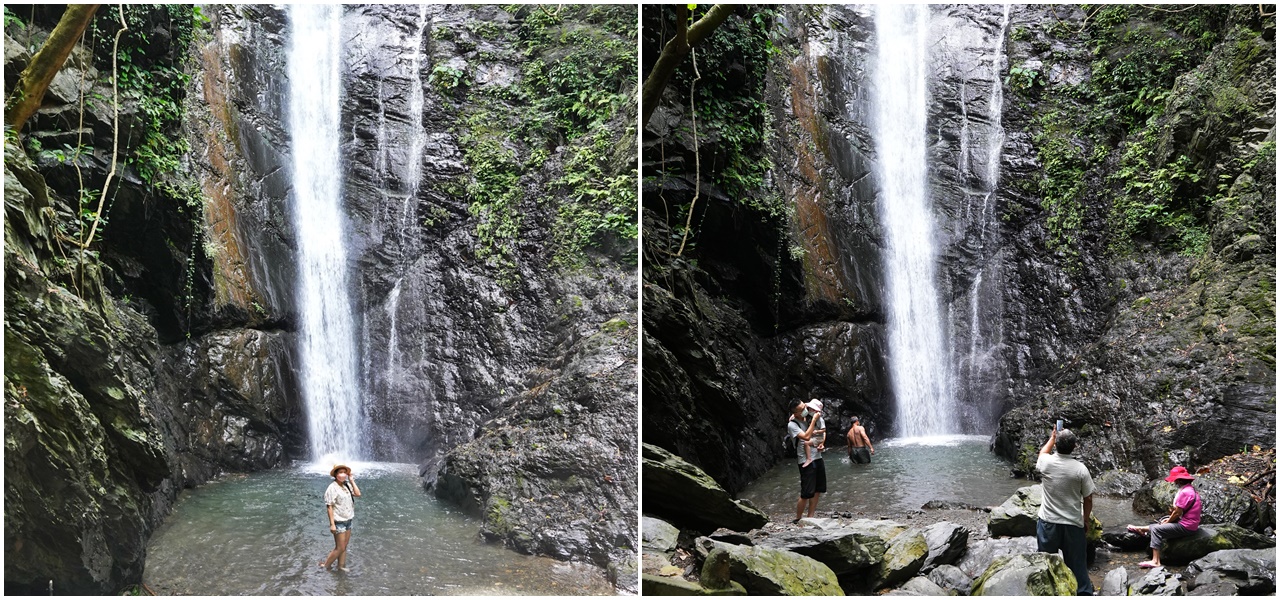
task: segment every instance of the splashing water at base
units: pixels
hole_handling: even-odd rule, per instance
[[[348,559],[350,573],[324,572],[316,566],[333,547],[322,497],[330,481],[328,464],[301,465],[291,469],[230,476],[183,493],[173,512],[150,542],[144,581],[159,594],[264,595],[545,595],[612,594],[616,592],[596,567],[519,554],[479,540],[480,522],[423,492],[414,465],[379,463],[349,463],[364,496],[355,499],[356,515]]]

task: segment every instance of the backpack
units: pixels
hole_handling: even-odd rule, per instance
[[[789,431],[783,436],[782,445],[783,449],[786,455],[796,455],[798,451],[796,441],[796,436],[792,435]]]

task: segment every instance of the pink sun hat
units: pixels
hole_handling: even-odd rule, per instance
[[[1197,478],[1188,472],[1184,466],[1179,465],[1172,468],[1169,474],[1164,480],[1168,482],[1174,482],[1178,480],[1186,480],[1193,481]]]

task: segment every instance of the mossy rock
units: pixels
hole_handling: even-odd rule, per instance
[[[918,573],[923,566],[929,553],[929,545],[921,531],[913,529],[905,532],[893,539],[883,555],[883,560],[880,564],[878,575],[873,585],[876,589],[895,586],[910,579]]]
[[[706,562],[725,561],[729,562],[731,579],[741,584],[749,593],[759,595],[797,595],[808,596],[845,595],[834,572],[823,563],[793,552],[762,547],[733,545],[717,542],[707,557]]]
[[[1275,548],[1275,541],[1268,537],[1235,525],[1227,524],[1203,526],[1191,536],[1169,540],[1161,553],[1161,561],[1176,565],[1186,564],[1219,550]]]
[[[1001,557],[996,559],[975,582],[971,596],[1076,596],[1077,584],[1075,577],[1059,555],[1036,552]]]

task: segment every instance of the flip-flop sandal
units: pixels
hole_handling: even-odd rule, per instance
[[[1163,566],[1155,563],[1151,561],[1145,561],[1138,564],[1139,568],[1158,568]]]

